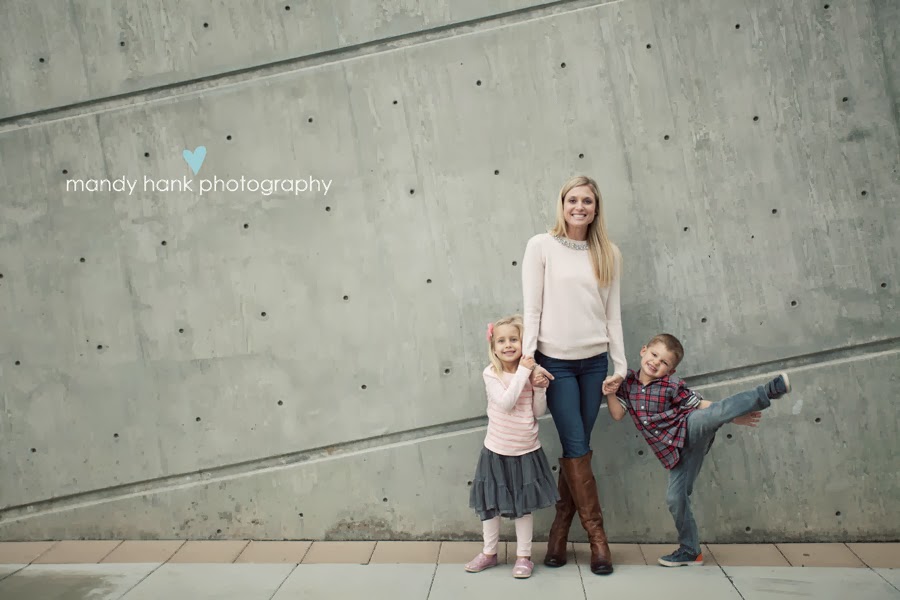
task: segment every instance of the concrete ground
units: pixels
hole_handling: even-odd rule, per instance
[[[0,600],[204,600],[266,600],[354,598],[388,598],[402,600],[514,597],[518,600],[557,598],[589,599],[616,598],[759,600],[794,598],[873,600],[900,599],[900,543],[704,545],[705,567],[670,569],[655,565],[656,557],[675,548],[670,545],[611,545],[617,570],[610,577],[593,576],[586,567],[590,554],[586,544],[571,544],[570,564],[557,570],[541,566],[545,544],[534,544],[535,572],[530,580],[513,580],[510,571],[515,552],[515,543],[500,544],[504,564],[479,574],[466,573],[461,566],[480,550],[480,544],[468,542],[288,542],[222,541],[62,541],[58,542],[0,542]]]

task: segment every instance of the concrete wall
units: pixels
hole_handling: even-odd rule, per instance
[[[757,431],[728,426],[719,435],[694,495],[704,541],[883,540],[900,537],[896,392],[900,377],[898,244],[900,177],[898,8],[888,0],[849,2],[707,0],[592,2],[479,2],[283,3],[124,2],[103,10],[95,3],[16,2],[0,7],[0,181],[0,427],[0,539],[88,538],[425,539],[479,538],[481,525],[467,506],[469,481],[484,432],[484,324],[521,308],[520,263],[526,239],[550,225],[555,194],[568,176],[586,172],[601,181],[607,222],[625,257],[623,295],[626,344],[633,365],[641,343],[660,329],[679,334],[689,352],[679,372],[712,400],[763,381],[774,370],[789,369],[796,392],[770,410]],[[675,537],[664,501],[665,473],[628,424],[601,416],[592,441],[608,530],[613,541],[671,542]],[[199,192],[200,179],[330,180],[328,192]],[[132,192],[67,192],[67,180],[136,180]],[[193,180],[193,192],[146,190],[144,180]],[[552,461],[560,454],[552,420],[544,419],[540,436]],[[195,176],[181,155],[204,144],[206,160]],[[537,538],[545,538],[551,510],[537,514]]]

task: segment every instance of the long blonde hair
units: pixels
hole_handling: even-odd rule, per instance
[[[567,233],[564,211],[564,202],[566,194],[573,188],[581,186],[588,186],[594,195],[596,202],[596,216],[588,226],[587,242],[595,277],[600,287],[608,287],[616,276],[617,264],[621,264],[621,254],[617,246],[609,239],[604,218],[602,200],[597,183],[592,178],[585,176],[577,176],[572,178],[562,186],[557,203],[557,223],[550,231],[550,235],[566,237]]]
[[[503,367],[501,362],[494,352],[493,346],[494,342],[493,332],[499,327],[507,325],[513,325],[519,332],[520,341],[523,341],[524,333],[524,325],[522,315],[517,314],[502,318],[489,325],[490,329],[487,336],[488,346],[488,351],[490,363],[494,371],[499,377],[503,372]]]

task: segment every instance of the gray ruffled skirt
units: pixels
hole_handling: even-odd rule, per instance
[[[469,504],[483,522],[498,516],[514,519],[553,505],[560,499],[556,482],[545,454],[541,448],[520,456],[503,456],[483,447],[478,460],[470,491]]]

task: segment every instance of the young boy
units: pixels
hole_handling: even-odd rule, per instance
[[[636,426],[670,474],[666,500],[678,531],[679,549],[657,560],[663,566],[703,565],[698,529],[690,508],[690,496],[704,458],[710,447],[719,428],[730,422],[743,425],[757,426],[762,410],[769,407],[772,400],[790,392],[791,388],[787,374],[782,372],[774,379],[765,384],[714,403],[708,402],[673,375],[684,354],[683,345],[671,334],[659,334],[640,350],[641,361],[638,373],[630,369],[624,380],[620,376],[611,378],[603,386],[603,393],[607,395],[609,412],[617,422],[629,413]]]

